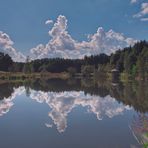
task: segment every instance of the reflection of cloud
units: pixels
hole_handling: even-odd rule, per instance
[[[21,95],[25,90],[25,88],[24,87],[20,87],[16,89],[14,89],[14,91],[10,97],[6,98],[4,98],[4,99],[0,101],[0,116],[2,116],[7,113],[8,113],[12,106],[14,105],[13,100],[14,98],[15,100],[16,96]]]
[[[0,100],[0,116],[2,116],[8,112],[9,112],[10,108],[13,106],[13,102],[9,102],[9,101],[2,100],[1,102]]]
[[[77,107],[78,106],[86,107],[88,111],[96,115],[97,119],[101,121],[104,116],[111,118],[115,116],[123,114],[124,111],[130,109],[129,107],[118,103],[115,99],[110,96],[109,95],[103,98],[98,96],[85,95],[83,91],[78,92],[74,91],[68,92],[62,92],[58,93],[52,92],[47,92],[37,91],[31,90],[30,95],[30,97],[40,103],[47,103],[51,110],[48,114],[48,115],[56,126],[58,131],[60,132],[64,132],[67,127],[67,118],[68,114],[72,111],[72,109]],[[24,87],[20,87],[16,89],[15,89],[11,96],[0,101],[0,116],[2,116],[8,112],[14,104],[13,103],[13,99],[25,92],[25,88]],[[53,124],[44,123],[46,127],[51,128],[53,127]]]
[[[53,125],[51,124],[45,123],[45,126],[49,128],[52,128]]]
[[[98,120],[100,120],[104,117],[102,116],[107,116],[110,118],[122,114],[124,110],[126,110],[130,108],[128,107],[118,103],[115,99],[109,96],[102,98],[98,96],[85,95],[84,92],[74,92],[76,91],[68,92],[57,93],[51,92],[45,93],[41,91],[35,92],[37,91],[31,91],[31,93],[30,97],[40,103],[42,103],[44,102],[48,104],[51,109],[51,110],[48,115],[53,121],[55,125],[56,125],[59,132],[64,132],[67,126],[67,117],[69,113],[70,113],[72,109],[78,106],[87,107],[89,112],[91,112],[95,114]],[[47,127],[52,127],[52,125],[50,124],[46,124]]]

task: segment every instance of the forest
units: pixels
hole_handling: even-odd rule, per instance
[[[18,62],[14,62],[8,54],[5,54],[0,52],[0,71],[3,72],[10,72],[14,73],[18,72],[30,74],[31,73],[43,73],[47,72],[56,73],[66,72],[71,74],[72,75],[76,73],[91,73],[95,71],[107,73],[111,71],[113,69],[115,69],[119,71],[119,73],[123,73],[129,75],[133,77],[147,78],[148,76],[148,42],[146,41],[140,41],[135,44],[135,45],[131,47],[127,47],[123,49],[120,49],[110,55],[105,55],[107,54],[102,53],[99,55],[85,56],[84,59],[71,59],[57,58],[51,59],[45,58],[47,59],[41,59],[31,60],[31,57],[28,56],[25,63]]]

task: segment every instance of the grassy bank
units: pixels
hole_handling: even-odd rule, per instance
[[[106,72],[107,73],[101,72],[101,73],[99,72],[91,73],[88,77],[82,75],[84,74],[80,73],[76,73],[76,74],[72,76],[71,74],[67,72],[55,73],[48,72],[40,73],[32,73],[12,72],[0,72],[0,83],[8,81],[23,82],[27,80],[40,79],[65,79],[76,78],[80,79],[89,78],[93,79],[95,81],[100,81],[100,78],[103,81],[113,81],[113,78],[112,73]],[[125,82],[133,81],[134,80],[138,81],[145,80],[139,77],[134,77],[131,75],[124,73],[119,73],[119,76],[116,78],[115,76],[115,80]],[[147,80],[148,80],[148,77],[144,79]]]
[[[18,81],[22,81],[28,79],[52,79],[54,78],[67,79],[69,78],[69,74],[65,72],[59,73],[52,73],[48,72],[44,73],[25,73],[17,72],[19,73],[5,72],[0,72],[0,81],[7,80],[14,81],[12,80]]]

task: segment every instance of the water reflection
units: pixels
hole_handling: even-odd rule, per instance
[[[61,80],[55,79],[57,80],[53,80],[43,81],[37,80],[24,83],[18,83],[0,84],[0,100],[1,100],[14,96],[15,93],[19,93],[19,89],[21,93],[25,91],[27,96],[30,96],[32,92],[34,93],[32,90],[36,91],[36,94],[39,93],[45,94],[51,92],[56,94],[57,96],[62,94],[62,92],[64,92],[66,96],[68,94],[72,96],[75,94],[74,96],[81,96],[81,94],[85,95],[102,97],[103,98],[107,96],[110,96],[120,103],[120,102],[124,104],[134,108],[136,111],[144,113],[148,111],[148,83],[134,83],[136,82],[130,83],[126,83],[124,84],[120,83],[116,85],[112,85],[111,83],[105,81],[101,82],[96,82],[92,84],[87,84],[83,82],[85,80]],[[39,100],[37,101],[40,102],[45,101],[45,100],[44,96],[40,97],[40,99],[38,95]]]
[[[134,115],[132,124],[130,125],[132,126],[130,126],[134,136],[135,136],[136,140],[141,144],[146,147],[148,147],[148,114],[137,114],[135,115]]]
[[[56,125],[59,132],[64,132],[67,126],[67,118],[68,114],[72,111],[72,109],[78,106],[86,107],[88,112],[91,112],[95,114],[98,120],[100,120],[105,116],[109,116],[107,117],[111,118],[118,115],[123,113],[123,111],[131,109],[127,106],[122,105],[124,104],[119,104],[115,99],[109,96],[109,95],[103,98],[98,96],[92,96],[88,94],[86,95],[85,96],[84,92],[74,92],[76,91],[68,92],[64,92],[58,93],[50,92],[46,93],[41,91],[33,91],[32,89],[30,97],[40,103],[47,103],[51,110],[48,115],[53,121],[55,125]],[[50,124],[45,124],[49,127],[52,127],[52,125]]]
[[[14,104],[13,101],[16,97],[17,96],[21,95],[25,90],[25,88],[24,87],[20,87],[18,88],[14,88],[11,95],[9,97],[5,96],[7,97],[3,96],[3,97],[0,101],[0,116],[2,116],[7,113],[8,113],[11,108]]]
[[[32,81],[23,83],[3,84],[0,84],[0,116],[6,115],[10,110],[14,104],[14,99],[18,96],[26,93],[26,96],[35,101],[42,104],[46,104],[49,108],[48,117],[53,120],[48,123],[44,123],[47,128],[51,128],[55,126],[60,134],[65,131],[68,125],[67,120],[68,116],[73,110],[79,106],[86,109],[87,113],[91,113],[95,115],[98,120],[101,120],[106,117],[111,118],[121,115],[125,115],[125,112],[129,112],[135,110],[135,115],[132,120],[129,126],[136,140],[142,145],[147,144],[148,140],[148,114],[147,116],[148,108],[148,83],[127,83],[123,84],[121,83],[113,85],[109,82],[94,82],[88,83],[84,80],[70,80],[66,81],[62,80],[52,80],[44,81],[36,80]]]

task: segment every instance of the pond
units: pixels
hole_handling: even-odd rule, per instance
[[[148,86],[143,82],[138,83],[134,82],[126,83],[127,84],[118,83],[114,84],[109,82],[94,82],[91,80],[62,80],[54,79],[52,80],[37,80],[25,82],[9,83],[4,83],[0,84],[0,148],[50,148],[48,147],[55,148],[138,148],[146,146],[148,142]]]

